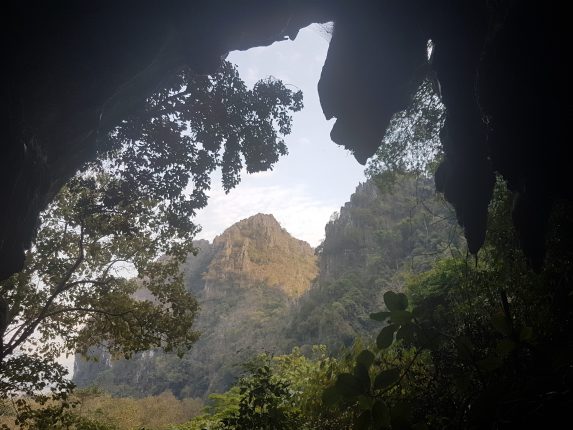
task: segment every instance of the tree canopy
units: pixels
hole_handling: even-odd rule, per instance
[[[253,172],[269,169],[287,149],[282,137],[291,132],[291,112],[302,109],[302,93],[289,91],[279,80],[261,80],[248,90],[231,63],[227,63],[213,76],[197,76],[186,69],[174,77],[163,90],[149,98],[140,110],[116,127],[102,142],[99,160],[88,165],[65,185],[41,217],[40,228],[32,249],[26,253],[25,269],[0,283],[2,319],[0,353],[1,396],[17,396],[22,392],[32,395],[50,385],[56,395],[65,398],[71,386],[65,379],[65,370],[54,362],[63,353],[89,354],[90,347],[102,345],[114,355],[130,356],[136,352],[157,348],[181,354],[190,348],[199,335],[192,327],[198,304],[185,287],[180,266],[188,254],[195,251],[192,240],[199,227],[192,222],[196,211],[206,205],[211,173],[219,167],[222,171],[224,188],[228,191],[239,182],[242,171]]]

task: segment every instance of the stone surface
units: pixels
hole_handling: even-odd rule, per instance
[[[241,287],[262,283],[270,287],[278,288],[291,298],[296,298],[309,288],[311,283],[318,273],[314,252],[308,243],[295,239],[285,230],[281,226],[272,215],[258,214],[232,225],[213,241],[214,256],[204,277],[206,284],[206,290],[210,290],[212,285],[220,283],[231,283]]]
[[[94,355],[100,359],[96,362],[88,362],[76,356],[74,380],[79,386],[96,384],[113,393],[134,396],[161,392],[168,388],[178,396],[201,396],[226,389],[241,371],[240,365],[258,353],[280,348],[288,315],[299,297],[309,289],[318,272],[314,250],[305,242],[296,239],[283,229],[272,215],[258,214],[232,225],[210,243],[203,240],[194,243],[199,252],[196,256],[189,256],[183,268],[187,287],[196,295],[200,308],[195,326],[203,334],[192,349],[182,359],[152,351],[139,354],[131,360],[112,360],[107,352],[94,349]]]

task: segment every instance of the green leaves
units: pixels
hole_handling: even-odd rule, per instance
[[[369,374],[373,371],[375,356],[371,351],[363,349],[356,356],[353,373],[343,373],[339,374],[334,385],[325,389],[322,394],[322,402],[324,406],[332,407],[338,404],[342,408],[351,406],[356,408],[357,414],[352,429],[389,429],[391,424],[396,428],[405,428],[411,421],[411,409],[403,402],[397,402],[390,407],[388,401],[392,396],[388,394],[400,381],[401,377],[401,367],[395,367],[378,370],[372,381]]]
[[[395,324],[401,325],[410,323],[412,319],[412,315],[409,311],[403,310],[394,310],[396,311],[392,311],[390,317],[390,321]]]
[[[406,346],[410,346],[414,342],[416,331],[416,329],[414,325],[410,323],[401,326],[397,332],[396,339],[403,341]]]
[[[274,370],[268,356],[264,355],[262,364],[252,369],[249,374],[241,378],[238,385],[240,394],[238,409],[233,410],[221,419],[222,428],[234,429],[251,428],[278,428],[288,430],[297,428],[300,420],[300,410],[292,407],[295,397],[294,391],[290,389],[290,382],[274,374]]]
[[[391,368],[393,369],[382,370],[375,378],[373,388],[377,390],[385,389],[396,383],[399,379],[400,375],[400,368]]]
[[[396,293],[392,291],[388,291],[383,296],[385,304],[390,311],[404,311],[408,305],[408,301],[406,295],[402,293]]]
[[[390,324],[382,329],[376,338],[376,346],[381,349],[388,348],[394,340],[394,335],[396,332],[396,339],[401,340],[408,344],[413,342],[416,329],[412,322],[413,317],[412,312],[405,310],[408,306],[408,299],[404,293],[396,293],[392,291],[387,291],[384,295],[384,302],[389,310],[370,314],[370,318],[374,320],[383,322],[388,320]]]
[[[370,318],[382,322],[389,320],[390,324],[381,330],[376,339],[376,344],[379,349],[384,349],[389,347],[394,341],[394,334],[398,331],[397,338],[408,342],[412,341],[414,333],[414,328],[411,323],[413,317],[411,312],[407,311],[408,301],[406,295],[402,293],[397,293],[389,291],[384,294],[384,301],[389,311],[384,311],[370,314]]]
[[[149,97],[141,108],[107,135],[104,144],[110,151],[100,155],[105,159],[97,167],[120,179],[122,186],[104,201],[114,206],[123,200],[147,199],[159,212],[162,222],[157,232],[158,236],[177,236],[197,229],[192,220],[196,211],[206,205],[211,182],[210,176],[217,168],[221,168],[223,188],[228,191],[240,182],[241,171],[252,173],[269,169],[288,151],[283,137],[291,133],[293,113],[302,109],[302,92],[289,90],[281,81],[271,78],[259,81],[250,90],[241,79],[235,66],[225,60],[219,70],[209,76],[199,76],[189,69],[183,69],[166,83],[166,88]],[[194,190],[191,194],[184,192],[188,186]]]
[[[341,396],[340,392],[336,386],[330,386],[325,389],[322,394],[322,401],[324,405],[328,407],[332,406],[337,402],[338,402]]]
[[[403,401],[399,401],[392,407],[391,412],[391,420],[392,430],[406,430],[411,428],[413,418],[412,409],[411,405],[407,402]]]
[[[376,423],[378,427],[385,428],[389,426],[390,422],[390,411],[388,407],[385,402],[381,400],[374,401],[372,408],[372,414],[373,422]]]
[[[353,429],[354,430],[367,430],[371,428],[372,422],[372,416],[370,410],[365,410],[359,415],[354,424]]]
[[[490,354],[485,358],[477,362],[478,367],[485,372],[492,372],[500,368],[503,364],[503,360],[498,356],[494,354]]]
[[[519,332],[519,340],[522,342],[530,342],[534,339],[534,335],[533,330],[532,328],[528,326],[523,326]]]
[[[374,354],[371,351],[367,350],[362,350],[358,355],[356,359],[357,363],[362,365],[363,366],[367,369],[371,366],[375,358]]]
[[[496,345],[496,351],[501,357],[505,357],[507,356],[517,348],[517,343],[513,340],[508,338],[504,338],[504,339],[499,340]]]
[[[364,393],[364,386],[362,381],[354,375],[349,373],[341,373],[337,378],[335,385],[336,390],[342,397],[351,398],[359,395]]]
[[[363,393],[368,393],[370,388],[371,381],[370,380],[368,368],[358,362],[354,368],[353,374],[360,385]]]
[[[436,94],[435,86],[432,79],[426,79],[420,86],[418,90],[414,95],[412,103],[406,110],[396,113],[389,125],[384,138],[384,144],[380,145],[374,157],[369,161],[366,172],[369,177],[378,176],[387,177],[401,171],[428,172],[435,161],[436,154],[442,151],[439,136],[439,132],[442,127],[445,117],[445,110]]]
[[[198,305],[184,286],[180,265],[194,249],[192,239],[199,229],[192,221],[198,209],[206,205],[211,173],[221,167],[223,187],[227,191],[236,185],[244,168],[250,173],[270,169],[287,150],[283,137],[291,133],[292,113],[302,109],[302,92],[289,90],[281,81],[271,78],[257,82],[252,90],[248,89],[231,63],[224,62],[221,68],[210,76],[200,76],[185,68],[166,82],[166,87],[153,94],[128,118],[107,134],[101,133],[99,159],[69,181],[42,215],[42,223],[24,270],[26,277],[16,275],[10,282],[18,285],[8,290],[7,296],[13,315],[8,324],[18,324],[22,330],[1,347],[0,362],[23,346],[32,347],[28,338],[36,331],[41,337],[39,352],[52,359],[63,352],[86,352],[93,344],[107,344],[111,354],[128,357],[137,351],[160,348],[182,354],[199,336],[191,327]],[[118,265],[139,277],[137,284],[117,277]],[[52,341],[56,337],[64,338],[64,347]],[[136,291],[146,296],[144,300],[134,298]]]
[[[179,354],[189,349],[199,336],[193,328],[193,321],[198,308],[197,302],[184,285],[178,255],[156,259],[172,239],[156,234],[155,227],[161,228],[161,216],[154,207],[132,196],[121,187],[120,181],[106,173],[92,171],[72,179],[60,192],[42,215],[42,222],[33,248],[29,253],[23,273],[17,274],[9,281],[12,286],[6,295],[12,310],[10,323],[22,326],[17,335],[3,343],[0,353],[0,361],[4,362],[18,349],[39,354],[45,360],[54,360],[63,353],[85,353],[94,345],[106,344],[109,351],[114,356],[131,357],[134,353],[159,347]],[[24,371],[11,374],[12,390],[22,391],[26,384]],[[193,246],[192,242],[188,240],[177,249],[186,256]],[[60,375],[46,374],[46,384],[56,383]],[[119,270],[127,271],[128,279],[118,276]],[[3,366],[2,378],[11,372]],[[148,224],[153,218],[157,224]],[[37,340],[30,336],[37,333]]]
[[[495,330],[501,334],[505,336],[509,336],[512,331],[511,322],[506,318],[505,314],[500,312],[494,315],[491,319],[491,323]]]
[[[394,324],[386,326],[382,329],[376,339],[376,344],[379,349],[384,349],[389,347],[392,343],[394,339],[394,334],[398,328],[398,326]]]

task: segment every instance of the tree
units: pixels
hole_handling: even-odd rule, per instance
[[[294,348],[290,354],[271,357],[267,354],[261,354],[244,365],[245,373],[226,393],[209,395],[210,401],[203,415],[193,418],[190,422],[174,427],[180,430],[227,429],[287,429],[298,428],[310,430],[347,429],[349,424],[348,416],[334,414],[324,408],[321,399],[321,393],[331,382],[332,377],[346,365],[335,358],[329,357],[325,346],[312,346],[312,354],[308,357],[302,354],[298,348]]]
[[[159,259],[154,258],[163,241],[146,225],[146,220],[154,217],[155,206],[145,201],[123,207],[106,206],[107,193],[117,185],[117,181],[108,176],[86,174],[71,181],[59,194],[54,202],[42,216],[42,224],[33,250],[28,252],[24,271],[11,277],[1,285],[3,295],[11,304],[3,343],[0,351],[2,396],[16,397],[23,392],[43,403],[48,397],[35,392],[51,387],[57,400],[65,401],[72,385],[65,380],[65,370],[53,362],[63,353],[78,352],[87,354],[92,345],[103,345],[114,354],[128,356],[138,351],[155,348],[182,353],[190,347],[199,335],[192,327],[198,304],[184,286],[177,259],[169,257]],[[136,270],[138,277],[125,278],[121,273]],[[22,402],[21,413],[28,407]]]
[[[100,161],[91,168],[106,172],[119,180],[116,190],[109,198],[115,203],[126,201],[153,201],[161,215],[151,227],[170,244],[161,251],[171,255],[181,255],[177,247],[183,242],[183,254],[188,255],[184,245],[188,240],[189,234],[198,231],[192,220],[198,209],[203,208],[207,203],[206,191],[210,188],[212,171],[221,168],[223,187],[227,192],[240,182],[240,175],[243,170],[250,173],[271,169],[281,155],[287,155],[287,148],[282,137],[291,133],[292,120],[290,113],[302,109],[302,93],[288,90],[282,82],[271,78],[258,81],[250,91],[240,78],[236,69],[231,63],[225,62],[218,72],[209,76],[199,76],[186,69],[166,83],[165,88],[148,99],[144,106],[103,139],[100,148]]]
[[[24,270],[1,283],[0,370],[2,396],[32,395],[51,385],[58,400],[65,400],[72,385],[65,381],[65,370],[53,362],[61,353],[78,352],[86,354],[93,345],[102,345],[113,354],[128,357],[136,352],[158,347],[181,354],[191,346],[199,334],[191,329],[198,303],[184,288],[180,265],[193,249],[192,239],[198,228],[191,220],[196,211],[206,205],[211,173],[217,168],[222,168],[224,189],[228,191],[238,183],[243,165],[251,172],[269,169],[287,150],[282,137],[291,132],[290,112],[302,109],[302,92],[292,93],[279,81],[270,79],[259,82],[249,91],[230,62],[212,76],[196,76],[186,69],[168,82],[166,87],[148,99],[143,108],[102,139],[99,161],[90,164],[64,187],[41,217],[41,225],[32,250],[27,253]],[[46,396],[40,394],[37,398],[45,402]]]
[[[240,391],[239,410],[229,417],[222,420],[222,428],[239,430],[254,429],[269,429],[278,428],[287,430],[299,428],[301,423],[298,412],[292,408],[293,395],[289,388],[289,383],[273,376],[268,357],[264,357],[263,362],[251,369],[250,375],[241,379],[238,384]]]

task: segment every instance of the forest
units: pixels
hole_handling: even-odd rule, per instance
[[[371,9],[366,7],[354,16],[336,15],[329,54],[318,88],[326,118],[339,111],[331,136],[366,163],[366,178],[325,226],[324,240],[315,248],[291,235],[271,214],[255,214],[230,226],[211,241],[195,239],[201,228],[194,219],[207,205],[217,172],[225,193],[238,186],[245,175],[272,170],[289,153],[285,139],[292,131],[294,113],[304,115],[303,91],[272,76],[248,86],[232,63],[224,60],[205,74],[180,63],[177,25],[151,65],[109,99],[100,113],[93,151],[65,181],[51,183],[44,206],[38,193],[29,192],[31,216],[40,207],[29,246],[21,246],[23,260],[8,260],[0,281],[0,428],[27,430],[381,430],[550,428],[564,425],[573,402],[573,275],[572,271],[573,209],[566,186],[550,186],[560,182],[562,159],[550,175],[550,156],[538,155],[543,165],[537,173],[511,165],[498,141],[518,120],[487,101],[470,109],[456,98],[469,88],[459,75],[446,73],[434,50],[449,45],[415,32],[399,41],[410,50],[398,56],[397,73],[385,70],[392,112],[373,108],[358,81],[352,97],[363,97],[352,112],[341,102],[349,88],[331,95],[336,78],[357,72],[339,65],[338,49],[345,53],[359,30],[348,22]],[[494,9],[489,43],[505,35],[501,9]],[[425,59],[405,88],[398,75],[420,59]],[[168,63],[178,65],[156,86],[151,78]],[[26,150],[39,160],[51,158],[30,140]],[[1,237],[0,249],[17,242],[18,229]],[[64,111],[56,110],[37,126],[41,132]],[[63,357],[74,357],[73,376],[61,362]],[[380,16],[403,10],[398,6],[384,6]],[[528,146],[520,160],[527,166],[533,156]],[[371,134],[372,123],[383,123],[382,135]],[[34,187],[42,180],[34,177],[20,187]],[[487,135],[487,151],[475,142]],[[462,150],[451,143],[467,136]],[[486,64],[506,61],[484,55]],[[437,69],[451,86],[443,89]],[[152,86],[144,98],[137,91]],[[481,110],[479,126],[472,115]],[[397,25],[384,18],[392,32]]]

